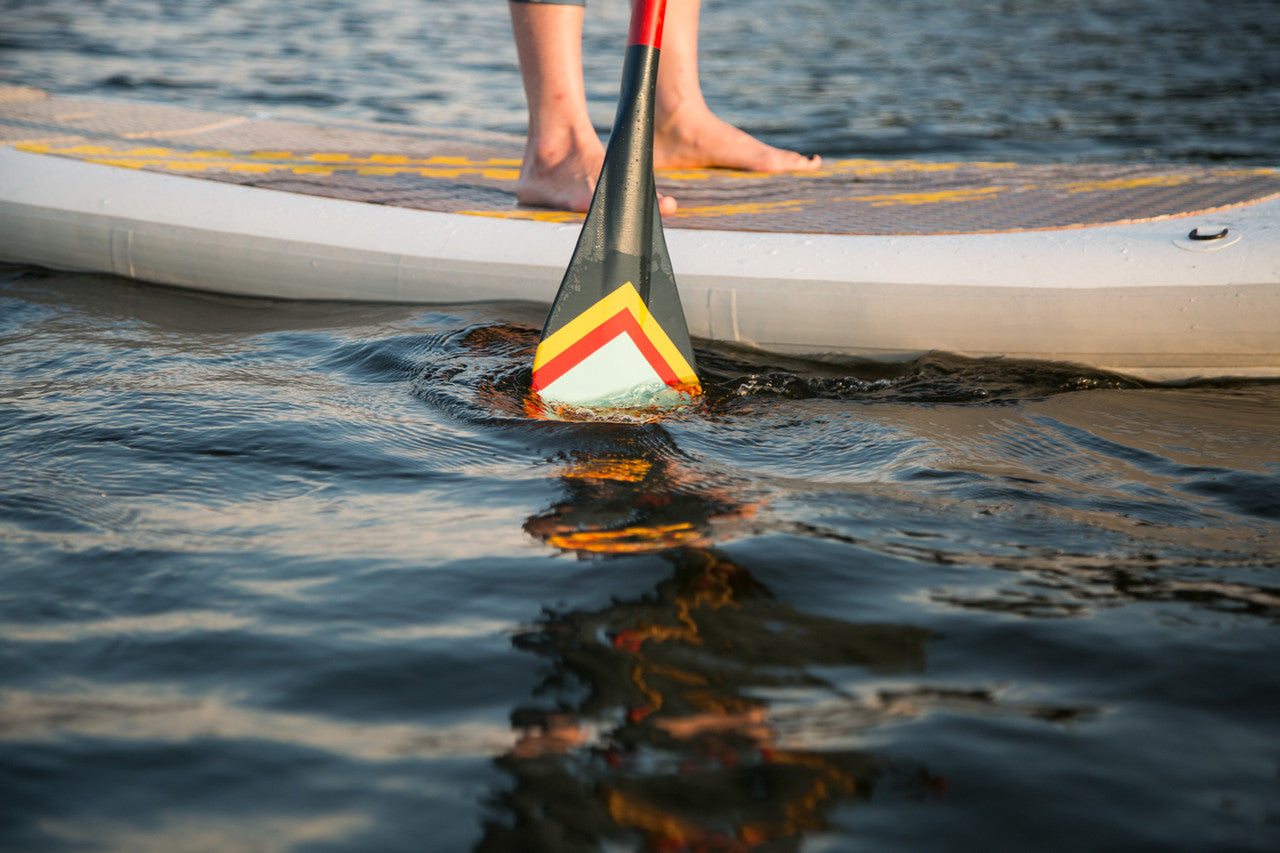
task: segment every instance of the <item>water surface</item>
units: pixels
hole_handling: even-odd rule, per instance
[[[1064,368],[932,357],[890,370],[700,349],[710,391],[703,405],[655,424],[530,422],[522,411],[537,327],[527,306],[389,307],[268,303],[178,292],[115,280],[8,269],[3,279],[0,535],[5,585],[0,604],[0,829],[10,849],[673,849],[949,847],[968,836],[991,848],[1077,849],[1083,827],[1105,847],[1268,849],[1276,839],[1280,725],[1274,713],[1280,546],[1278,384],[1153,388]]]
[[[708,102],[724,116],[775,143],[834,157],[881,156],[1023,160],[1232,160],[1274,166],[1280,154],[1280,34],[1273,0],[992,0],[908,0],[890,4],[859,0],[705,0],[700,65]],[[0,4],[0,81],[37,86],[59,93],[170,101],[213,109],[326,119],[339,117],[524,132],[526,110],[503,0],[463,3],[446,0],[315,0],[304,4],[269,0],[41,0],[3,0]],[[584,58],[592,117],[602,133],[612,124],[629,6],[620,0],[593,0],[585,21]]]

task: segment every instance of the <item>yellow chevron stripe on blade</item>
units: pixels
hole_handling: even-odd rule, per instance
[[[629,310],[635,320],[681,382],[697,383],[695,371],[649,311],[631,282],[627,282],[594,304],[540,343],[535,356],[534,370],[538,369],[622,310]]]

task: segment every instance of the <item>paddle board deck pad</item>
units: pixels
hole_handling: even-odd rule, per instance
[[[776,175],[722,170],[658,171],[658,189],[679,199],[680,209],[662,220],[691,335],[783,353],[907,360],[931,351],[1071,362],[1155,381],[1280,376],[1280,169],[1231,166],[1124,164],[1031,165],[857,159],[826,162],[818,172]],[[0,259],[56,269],[108,273],[163,284],[268,298],[435,303],[526,300],[550,305],[581,230],[582,215],[519,207],[513,198],[523,139],[505,134],[349,122],[318,124],[156,105],[51,96],[26,87],[0,87]]]

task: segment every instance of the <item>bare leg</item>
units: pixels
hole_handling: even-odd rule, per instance
[[[573,6],[508,2],[529,113],[529,131],[516,193],[520,203],[584,212],[588,208],[603,161],[604,148],[588,117],[581,59],[582,7]]]
[[[529,132],[515,195],[520,203],[583,212],[588,209],[604,158],[604,148],[588,117],[581,61],[582,7],[508,2],[529,112]],[[698,79],[696,39],[701,0],[668,0],[655,108],[655,166],[662,168],[722,167],[761,171],[813,170],[820,166],[819,160],[769,146],[714,116],[704,102]],[[673,213],[677,206],[675,199],[659,195],[659,211]]]
[[[705,104],[700,86],[697,61],[700,0],[668,0],[658,78],[655,109],[655,165],[659,168],[721,167],[764,172],[811,171],[820,167],[820,159],[769,146],[715,116]]]

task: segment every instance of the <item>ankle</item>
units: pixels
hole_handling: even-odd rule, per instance
[[[602,147],[602,143],[594,128],[589,126],[582,127],[560,127],[550,131],[531,129],[525,146],[525,161],[533,164],[550,166],[561,162],[588,154]]]
[[[695,128],[703,123],[707,117],[712,115],[709,108],[699,93],[685,94],[678,92],[669,92],[657,99],[655,103],[655,130],[661,133],[676,136],[688,135],[691,128]]]

